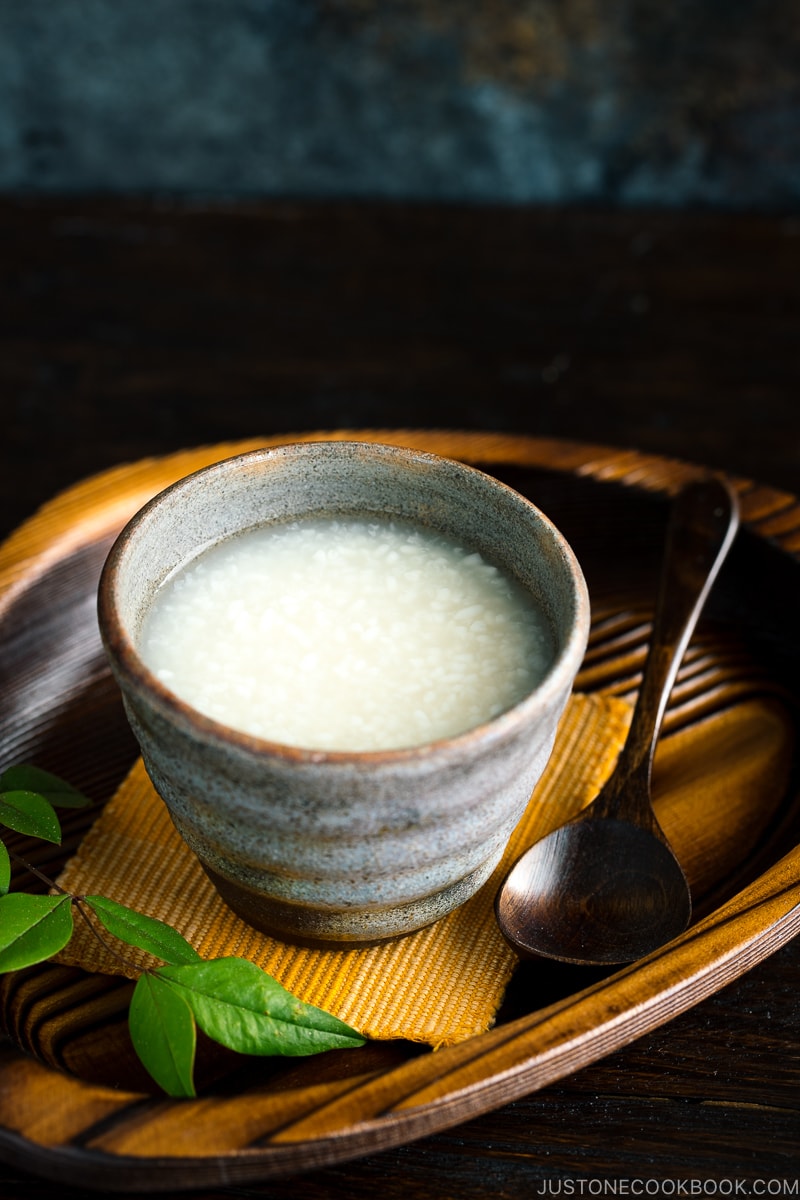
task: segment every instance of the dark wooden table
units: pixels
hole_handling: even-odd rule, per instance
[[[4,535],[58,489],[108,466],[188,446],[292,431],[395,427],[503,430],[628,446],[702,462],[800,493],[800,221],[786,216],[502,210],[352,205],[182,206],[172,201],[71,199],[0,201],[0,398],[3,440],[0,480],[0,534]],[[599,1194],[615,1180],[641,1180],[639,1195],[662,1179],[719,1194],[767,1194],[766,1182],[800,1177],[800,944],[794,942],[720,993],[660,1029],[565,1081],[446,1133],[348,1164],[262,1185],[197,1191],[196,1197],[249,1196],[422,1198]],[[0,1164],[0,1195],[9,1200],[52,1196],[53,1184]],[[61,1187],[62,1198],[85,1193]]]

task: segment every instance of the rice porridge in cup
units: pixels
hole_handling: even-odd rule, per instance
[[[555,732],[585,650],[589,623],[588,594],[578,562],[562,535],[530,501],[480,470],[429,453],[375,443],[316,441],[256,450],[206,467],[165,489],[128,522],[105,561],[98,594],[102,640],[149,774],[179,831],[227,904],[250,924],[274,935],[310,943],[359,944],[408,933],[437,919],[468,899],[493,872],[551,753]]]

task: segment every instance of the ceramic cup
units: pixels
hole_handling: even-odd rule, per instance
[[[120,534],[105,563],[99,587],[99,622],[104,645],[148,772],[175,825],[227,904],[253,927],[299,942],[359,944],[401,935],[431,923],[468,899],[491,875],[550,756],[557,726],[585,650],[589,625],[588,593],[579,564],[562,535],[530,501],[489,475],[461,463],[411,449],[371,443],[320,441],[261,449],[216,463],[179,481],[149,501]],[[267,741],[225,726],[191,708],[158,680],[136,652],[139,626],[161,582],[208,545],[258,524],[322,515],[381,514],[432,528],[480,552],[534,596],[550,627],[555,647],[553,662],[543,681],[514,707],[464,734],[408,749],[361,752],[315,751]]]

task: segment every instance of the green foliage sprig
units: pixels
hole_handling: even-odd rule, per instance
[[[131,999],[128,1022],[133,1047],[150,1076],[171,1097],[195,1096],[194,1069],[198,1026],[212,1040],[235,1051],[251,1055],[307,1055],[336,1048],[363,1046],[365,1039],[339,1019],[295,997],[255,964],[236,956],[204,961],[187,940],[169,925],[101,895],[75,895],[65,891],[9,849],[0,838],[0,972],[14,971],[49,959],[68,945],[74,930],[74,914],[88,922],[102,942],[118,956],[125,955],[108,943],[107,936],[150,954],[164,965],[141,970]],[[60,845],[61,829],[56,807],[77,808],[90,803],[85,796],[59,778],[34,766],[18,765],[0,773],[0,827]],[[12,856],[50,887],[49,895],[10,891]]]

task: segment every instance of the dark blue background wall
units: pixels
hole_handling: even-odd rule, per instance
[[[734,0],[619,0],[211,0],[0,0],[0,190],[7,192],[101,191],[243,196],[355,196],[548,203],[791,208],[800,200],[800,11],[796,3]]]

